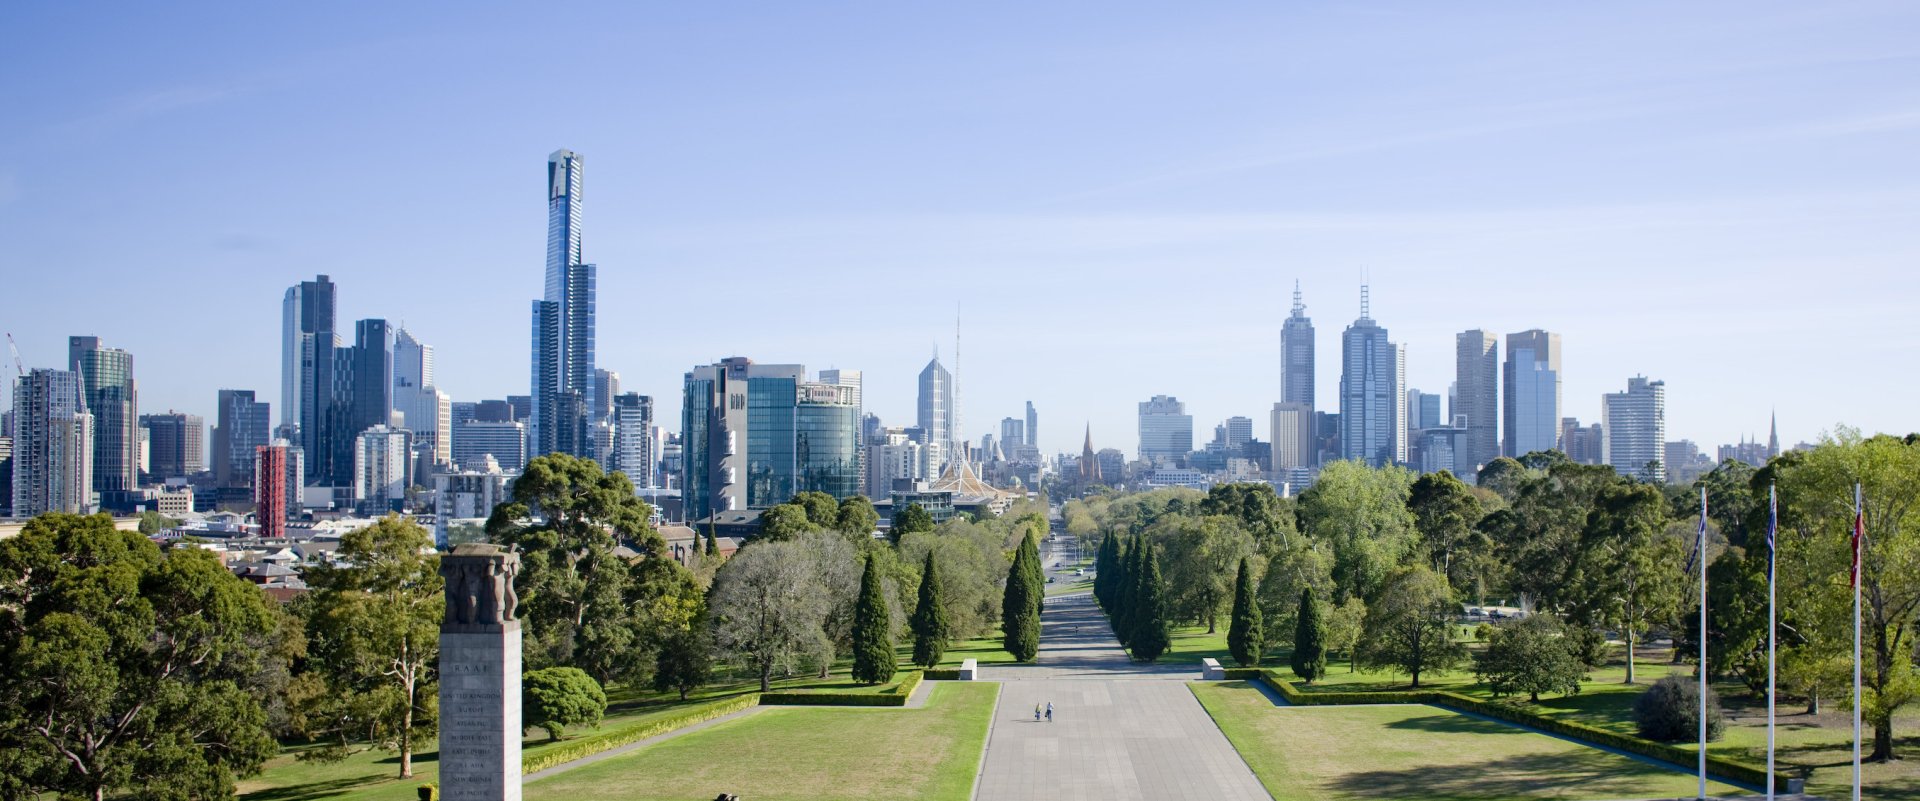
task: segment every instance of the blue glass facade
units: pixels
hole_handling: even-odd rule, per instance
[[[578,154],[562,149],[551,155],[548,164],[549,192],[549,223],[543,300],[535,301],[532,308],[531,455],[559,452],[595,458],[586,426],[586,411],[596,408],[594,383],[597,271],[595,265],[582,263],[581,189],[583,160]]]

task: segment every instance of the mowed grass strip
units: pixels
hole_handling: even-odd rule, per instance
[[[1424,705],[1295,707],[1276,707],[1261,692],[1242,681],[1191,684],[1196,695],[1275,800],[1417,798],[1434,801],[1504,799],[1601,799],[1693,796],[1697,784],[1693,776],[1557,738]],[[1748,791],[1711,781],[1709,793],[1743,795]]]
[[[801,801],[915,798],[960,801],[970,797],[997,690],[998,684],[936,682],[927,706],[921,709],[773,708],[524,786],[526,801],[633,801],[639,799],[707,799],[725,791],[758,801]]]

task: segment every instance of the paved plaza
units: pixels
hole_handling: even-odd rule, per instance
[[[1267,793],[1184,683],[1200,677],[1192,667],[1132,665],[1088,594],[1051,597],[1044,616],[1041,647],[1036,664],[983,666],[982,679],[1001,682],[1000,696],[975,797],[983,801],[1133,799],[1271,801]],[[1033,708],[1051,701],[1056,708],[1055,722],[1033,722]]]

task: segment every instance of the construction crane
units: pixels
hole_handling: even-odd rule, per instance
[[[6,335],[12,360],[16,367],[16,370],[20,376],[24,377],[26,373],[14,339],[9,331]]]

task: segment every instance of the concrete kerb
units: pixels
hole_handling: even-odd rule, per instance
[[[993,724],[998,718],[998,708],[1006,685],[997,683],[996,692],[994,701],[987,724],[988,728],[987,736],[983,740],[977,765],[970,798],[979,801],[979,792],[989,751],[992,745],[992,730]]]

